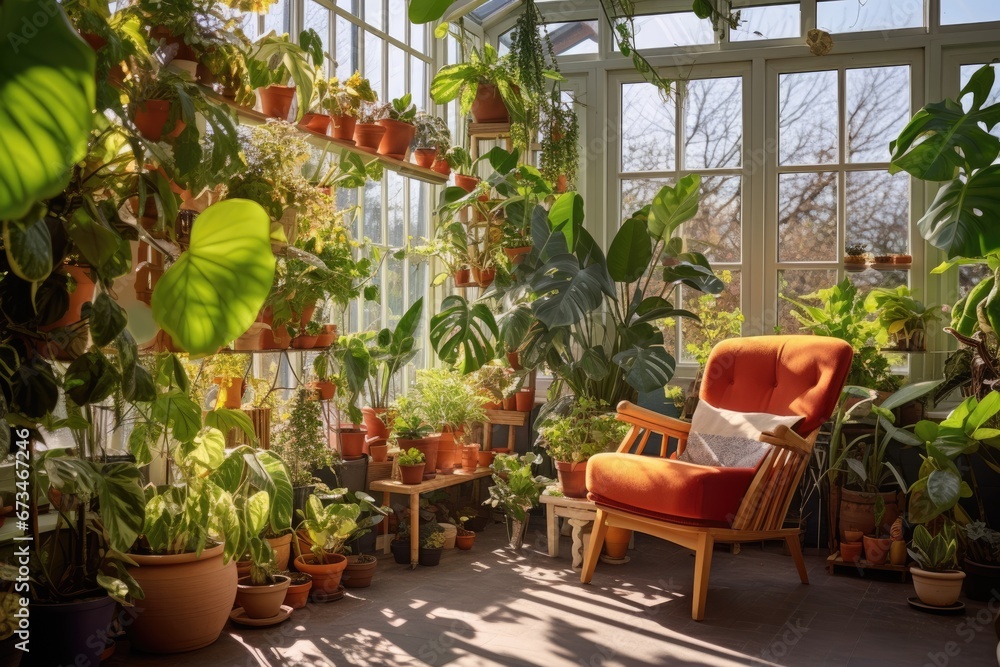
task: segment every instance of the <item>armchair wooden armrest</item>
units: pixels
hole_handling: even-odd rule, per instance
[[[766,431],[761,433],[759,440],[780,448],[807,455],[811,453],[816,436],[816,433],[811,434],[808,439],[801,436],[786,425],[780,425],[771,431]]]
[[[621,401],[617,407],[617,419],[632,425],[632,428],[617,451],[622,454],[630,451],[640,434],[644,431],[639,450],[643,449],[651,433],[664,435],[661,446],[661,457],[665,457],[667,448],[667,438],[674,438],[678,440],[679,444],[678,452],[682,452],[690,431],[690,423],[673,418],[636,405],[628,401]]]

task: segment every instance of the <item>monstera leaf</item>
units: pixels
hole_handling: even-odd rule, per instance
[[[496,356],[492,341],[499,336],[498,328],[492,313],[486,305],[481,303],[471,306],[462,296],[450,295],[442,301],[441,312],[430,319],[430,340],[440,359],[448,364],[462,363],[459,369],[462,374],[474,371],[486,364]]]
[[[200,214],[193,225],[190,247],[164,274],[157,284],[152,297],[152,311],[155,321],[182,347],[193,355],[209,354],[241,335],[254,322],[271,288],[275,267],[275,259],[270,248],[268,215],[261,206],[248,200],[234,199],[215,203]]]
[[[1000,190],[1000,165],[994,165],[973,173],[966,182],[960,179],[952,180],[939,190],[934,201],[918,223],[921,235],[934,246],[946,251],[949,260],[958,257],[978,257],[1000,250],[1000,230],[995,222],[1000,216],[1000,199],[997,195]]]
[[[26,215],[36,201],[54,196],[63,190],[69,180],[71,166],[85,156],[95,100],[95,54],[74,30],[56,0],[5,0],[0,6],[0,100],[0,202],[0,220],[16,219]]]

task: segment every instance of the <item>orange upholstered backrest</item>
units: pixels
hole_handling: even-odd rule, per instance
[[[716,407],[742,412],[763,412],[780,415],[799,415],[804,418],[794,429],[802,436],[808,435],[828,419],[834,410],[851,366],[853,351],[849,344],[839,339],[808,335],[788,335],[738,338],[723,341],[714,348],[706,365],[699,397]]]

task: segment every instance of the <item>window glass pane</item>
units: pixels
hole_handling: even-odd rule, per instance
[[[992,273],[986,264],[980,264],[978,265],[968,265],[959,267],[959,297],[963,297],[967,295],[969,291],[983,280],[987,279]],[[946,302],[954,302],[956,299],[945,299]]]
[[[336,58],[337,62],[336,75],[342,81],[350,77],[353,72],[359,69],[358,28],[345,18],[338,16],[336,20]]]
[[[705,254],[711,262],[730,262],[737,263],[741,261],[742,222],[741,213],[741,175],[725,176],[703,177],[698,214],[694,218],[684,224],[683,232],[687,242],[687,249]]]
[[[405,243],[404,214],[404,178],[396,172],[386,170],[384,178],[387,190],[387,215],[388,245],[395,248],[402,247]]]
[[[265,34],[273,30],[279,35],[287,31],[285,21],[285,12],[286,0],[277,0],[270,8],[264,18],[264,30]]]
[[[672,183],[666,179],[624,179],[621,183],[621,205],[623,221],[639,209],[651,202],[656,193],[665,185]]]
[[[909,66],[895,66],[846,70],[847,140],[848,160],[852,162],[888,162],[890,158],[889,143],[897,137],[909,119]]]
[[[410,207],[409,228],[409,236],[416,238],[427,237],[429,232],[428,228],[427,215],[428,206],[430,195],[430,185],[414,180],[409,180],[409,203]]]
[[[790,4],[740,8],[741,16],[741,24],[736,30],[730,30],[729,38],[731,42],[798,37],[801,31],[801,24],[799,4]]]
[[[402,49],[390,44],[388,47],[389,54],[388,73],[388,89],[385,101],[390,101],[407,93],[405,75],[406,57]],[[416,99],[417,103],[420,104],[420,100]]]
[[[373,90],[378,94],[379,99],[384,99],[385,93],[383,86],[382,68],[383,56],[383,50],[384,41],[372,34],[365,31],[365,44],[364,48],[365,76],[370,82]]]
[[[907,253],[909,246],[909,179],[905,172],[890,176],[887,171],[862,171],[846,173],[846,224],[845,245],[864,242],[873,254]]]
[[[368,24],[380,30],[384,31],[382,7],[382,0],[364,0],[364,21]]]
[[[389,0],[389,35],[405,43],[406,39],[406,26],[408,22],[407,13],[407,8],[405,0]]]
[[[976,63],[975,65],[962,65],[960,69],[960,88],[964,88],[974,73],[982,66]],[[991,91],[984,106],[992,105],[1000,102],[1000,77],[995,78]],[[972,100],[972,96],[968,95],[961,100],[963,108],[967,110],[971,108]],[[1000,124],[996,124],[991,130],[991,134],[1000,137]],[[999,70],[997,64],[992,65],[995,75]]]
[[[779,261],[785,262],[806,261],[839,261],[841,254],[838,243],[837,198],[837,180],[835,171],[834,172],[779,174],[778,210],[779,214],[778,249]]]
[[[899,286],[908,284],[909,272],[901,270],[897,271],[886,271],[869,269],[864,271],[856,272],[847,272],[846,276],[862,295],[866,295],[874,288],[895,288]]]
[[[405,273],[402,261],[389,256],[386,260],[386,267],[387,271],[383,297],[386,303],[388,310],[390,319],[394,321],[401,316],[405,312],[404,303],[404,287],[403,282]]]
[[[1000,4],[992,0],[941,0],[941,24],[948,25],[994,21],[1000,21]]]
[[[742,140],[742,80],[739,76],[729,78],[693,80],[687,83],[684,100],[685,110],[685,157],[684,168],[689,169],[739,167],[741,162]]]
[[[779,164],[824,164],[836,162],[838,158],[838,136],[837,71],[821,71],[783,74],[779,76]]]
[[[544,24],[556,56],[571,55],[590,55],[598,53],[598,20],[561,22]],[[500,36],[499,40],[498,51],[501,55],[509,53],[513,30],[510,30]]]
[[[420,52],[424,52],[425,40],[426,33],[428,28],[424,25],[410,24],[409,27],[409,44],[416,50]]]
[[[659,171],[673,169],[675,164],[675,106],[672,100],[665,102],[661,97],[657,88],[648,82],[622,85],[622,118],[621,159],[622,171]]]
[[[682,12],[680,13],[656,14],[635,17],[634,23],[635,29],[634,41],[635,47],[640,50],[715,43],[715,35],[710,22],[699,18],[692,12]]]
[[[833,269],[812,270],[808,269],[788,269],[779,271],[778,275],[779,295],[797,299],[816,292],[817,290],[831,287],[837,283],[837,271]],[[781,333],[791,334],[800,333],[800,324],[789,314],[793,310],[799,310],[792,304],[779,298],[777,303],[778,309],[778,319],[777,324]]]
[[[258,13],[248,12],[242,15],[242,22],[240,26],[247,38],[252,41],[256,40],[259,35],[259,17]]]
[[[820,0],[817,4],[817,27],[832,33],[856,32],[920,27],[924,25],[923,16],[923,2],[916,1],[882,0],[868,0],[862,3],[857,0]]]
[[[365,184],[364,193],[364,224],[363,235],[375,243],[383,244],[382,227],[382,184],[370,180]]]
[[[304,8],[304,27],[308,29],[313,29],[318,33],[321,39],[324,52],[329,52],[330,30],[329,31],[330,10],[317,3],[312,0],[306,0]],[[324,61],[324,67],[329,67],[328,63]]]
[[[688,363],[700,362],[704,363],[710,350],[721,340],[737,336],[741,333],[742,328],[736,311],[741,308],[741,275],[739,271],[716,271],[726,285],[725,291],[717,295],[711,295],[684,288],[681,298],[685,308],[701,316],[701,323],[688,318],[681,319],[682,339],[680,361]]]
[[[363,329],[368,329],[381,328],[381,306],[379,301],[365,301],[363,306],[364,310],[363,315]],[[385,268],[384,265],[381,270],[372,278],[371,285],[379,287],[380,293],[384,284],[383,279]],[[383,293],[381,300],[386,299]]]
[[[411,56],[410,61],[410,90],[413,101],[419,109],[424,110],[429,108],[429,102],[427,98],[427,65],[423,60]]]

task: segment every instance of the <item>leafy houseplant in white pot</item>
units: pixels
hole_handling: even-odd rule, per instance
[[[908,554],[918,564],[910,567],[914,588],[921,602],[934,607],[948,607],[956,603],[960,595],[965,573],[958,569],[957,554],[957,542],[953,525],[948,521],[937,535],[932,536],[925,526],[919,524],[914,531]]]

